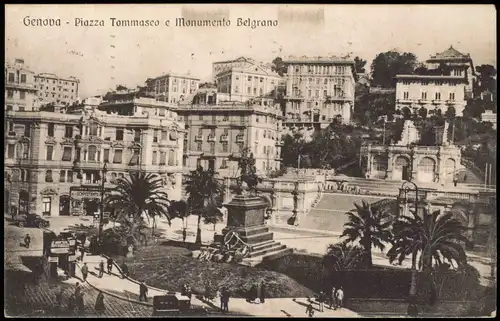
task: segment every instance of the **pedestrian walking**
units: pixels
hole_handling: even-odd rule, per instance
[[[221,308],[222,310],[221,301],[222,303],[221,298],[221,292],[217,288],[215,295],[215,302],[216,300],[215,305],[217,306],[221,306]],[[219,302],[216,301],[218,300]]]
[[[76,303],[75,294],[71,294],[68,300],[68,306],[67,304],[68,314],[73,315],[74,315],[75,311]]]
[[[332,289],[330,296],[330,309],[336,310],[336,298],[337,292],[335,286],[333,286]]]
[[[87,282],[86,281],[88,274],[88,268],[87,263],[84,263],[84,264],[81,269],[82,276],[83,278],[83,282]]]
[[[104,300],[104,296],[102,292],[100,290],[99,293],[97,296],[95,305],[95,309],[98,314],[102,314],[103,313],[105,309]]]
[[[26,248],[29,248],[31,240],[31,238],[29,234],[26,234],[24,238],[24,244]]]
[[[58,308],[61,308],[63,304],[63,288],[61,287],[60,286],[56,292],[55,296],[56,302]]]
[[[323,291],[320,291],[318,297],[319,306],[319,310],[320,312],[324,312],[324,308],[325,294]]]
[[[310,304],[309,302],[309,304],[306,309],[306,313],[309,317],[313,317],[314,315],[314,309],[311,302]]]
[[[84,297],[84,293],[80,293],[80,295],[76,297],[76,303],[78,314],[79,315],[84,315],[85,311]]]
[[[128,275],[128,267],[125,262],[124,260],[121,267],[122,275],[122,277],[123,279],[127,277]]]
[[[111,257],[107,259],[107,268],[108,274],[111,274],[112,269],[113,265],[113,260]]]
[[[147,297],[148,289],[145,283],[142,281],[140,284],[139,302],[140,300],[141,302],[144,297],[144,301],[147,302]]]
[[[82,261],[82,263],[84,258],[85,252],[85,246],[86,245],[82,244],[80,250],[81,255],[80,257],[80,261]]]
[[[99,276],[97,277],[101,278],[102,278],[102,277],[104,273],[104,262],[102,259],[99,264]]]
[[[337,291],[337,304],[338,308],[342,308],[343,306],[344,296],[343,287],[341,286]]]
[[[77,282],[75,286],[75,292],[74,294],[76,300],[76,297],[80,295],[81,291],[81,287],[79,282]]]
[[[261,285],[260,294],[260,301],[261,303],[265,303],[266,289],[265,283],[262,281]]]

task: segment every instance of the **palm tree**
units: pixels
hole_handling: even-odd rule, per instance
[[[364,251],[364,255],[367,268],[372,268],[372,255],[371,250],[373,245],[383,251],[385,248],[384,242],[391,242],[391,220],[388,212],[372,206],[364,200],[361,205],[355,204],[356,210],[352,212],[347,213],[349,221],[344,224],[344,229],[341,238],[346,236],[346,242],[348,243],[358,241]]]
[[[394,238],[392,247],[387,254],[391,263],[397,258],[401,264],[407,256],[411,255],[412,261],[412,272],[410,296],[411,300],[416,295],[417,277],[416,278],[417,264],[420,271],[425,271],[431,274],[433,259],[439,266],[443,264],[442,259],[445,259],[452,264],[454,259],[460,267],[467,263],[466,254],[462,244],[466,243],[467,239],[463,234],[464,228],[458,219],[453,218],[453,214],[450,211],[440,216],[440,211],[434,211],[431,215],[425,207],[423,213],[423,219],[413,212],[413,217],[408,217],[404,216],[398,219],[393,225]],[[434,283],[432,280],[431,285],[431,292],[435,293]],[[417,263],[417,257],[420,253],[420,256]]]
[[[340,242],[342,243],[332,244],[328,245],[327,253],[324,257],[324,263],[328,266],[332,267],[333,271],[339,271],[356,269],[361,267],[363,262],[364,251],[361,247],[348,244],[347,242]]]
[[[198,215],[198,219],[196,240],[196,244],[201,244],[201,218],[210,215],[210,210],[217,206],[217,199],[223,191],[223,186],[219,179],[216,178],[217,173],[212,169],[205,170],[199,165],[196,170],[190,172],[189,176],[187,178],[185,190],[188,195],[188,202],[190,209]]]
[[[146,217],[153,220],[152,229],[153,236],[156,223],[156,217],[166,217],[170,226],[171,223],[168,208],[170,204],[167,193],[163,191],[163,180],[158,174],[146,173],[143,171],[131,171],[128,178],[118,178],[115,187],[105,201],[117,212],[117,220],[126,224],[128,223],[133,236],[135,231],[141,224],[142,218],[142,214],[146,214]],[[133,218],[129,221],[126,216]]]

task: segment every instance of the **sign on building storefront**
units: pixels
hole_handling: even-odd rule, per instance
[[[100,202],[102,195],[101,196],[102,189],[98,186],[74,186],[70,188],[70,200],[71,198],[70,206],[70,210],[71,214],[77,216],[81,215],[85,215],[85,200],[94,199]],[[110,189],[106,189],[104,193],[109,193]]]
[[[59,257],[49,257],[49,263],[58,263],[58,261]]]
[[[54,241],[51,243],[51,247],[50,250],[51,254],[66,254],[71,253],[70,246],[70,242],[66,240],[60,240],[58,241]]]

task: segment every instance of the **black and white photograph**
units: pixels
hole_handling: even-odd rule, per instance
[[[169,317],[436,318],[496,318],[497,292],[497,159],[497,61],[496,6],[483,4],[174,4],[5,4],[4,118],[4,316],[11,318],[126,318]]]

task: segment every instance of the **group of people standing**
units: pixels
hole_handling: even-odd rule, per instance
[[[68,299],[67,306],[67,314],[70,315],[81,316],[85,315],[85,305],[84,294],[82,290],[81,286],[78,281],[75,286],[74,294],[73,292]],[[104,297],[103,293],[100,290],[96,298],[95,310],[98,314],[102,314],[105,310]],[[56,301],[57,309],[60,310],[63,306],[63,295],[64,291],[61,286],[56,293]]]
[[[344,299],[344,294],[343,287],[341,286],[337,288],[333,286],[330,295],[323,291],[320,291],[317,299],[319,307],[319,312],[324,312],[324,307],[325,303],[329,302],[329,308],[335,310],[343,307]],[[311,302],[307,307],[306,312],[310,318],[314,316],[314,309]]]

